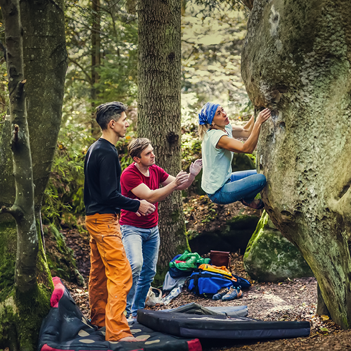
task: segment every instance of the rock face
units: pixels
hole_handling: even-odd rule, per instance
[[[192,251],[201,254],[199,255],[205,254],[213,250],[236,252],[240,250],[242,254],[245,250],[247,245],[256,227],[260,217],[247,215],[240,215],[242,216],[237,216],[227,221],[217,230],[209,232],[205,231],[199,234],[194,238],[189,241],[190,246]]]
[[[350,68],[351,54],[351,6],[347,0],[255,0],[248,24],[248,31],[242,54],[242,75],[249,95],[257,111],[265,106],[273,109],[272,118],[262,126],[257,155],[258,169],[267,177],[268,183],[262,194],[268,214],[281,233],[298,247],[317,279],[323,299],[334,321],[345,328],[351,327],[351,189],[351,72]]]
[[[287,278],[308,277],[313,276],[313,273],[297,248],[285,238],[281,234],[275,227],[266,212],[264,212],[258,224],[256,229],[247,246],[244,257],[244,266],[249,275],[254,279],[259,281],[272,282],[280,281]]]

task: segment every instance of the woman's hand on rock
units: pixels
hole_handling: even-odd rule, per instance
[[[271,110],[270,110],[267,108],[266,108],[260,112],[257,118],[257,122],[260,124],[262,124],[266,121],[267,121],[270,116],[271,118]]]

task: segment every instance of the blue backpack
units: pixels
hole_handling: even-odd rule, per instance
[[[251,285],[249,281],[245,279],[238,276],[233,275],[237,280],[237,282],[221,274],[207,271],[200,270],[192,273],[187,282],[187,286],[188,290],[196,295],[205,297],[213,295],[217,293],[220,289],[224,288],[228,288],[232,286],[237,287],[241,289],[245,289],[250,287]]]

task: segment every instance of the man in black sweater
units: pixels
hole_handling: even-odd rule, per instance
[[[91,260],[91,267],[89,281],[89,295],[91,314],[91,323],[101,327],[106,327],[105,337],[107,341],[137,341],[132,335],[124,314],[127,295],[132,285],[132,272],[123,247],[119,223],[120,209],[136,212],[139,215],[147,215],[155,212],[155,206],[145,200],[134,200],[121,195],[120,177],[121,169],[118,157],[118,153],[115,146],[120,137],[124,137],[129,124],[126,119],[126,106],[118,101],[99,105],[96,112],[96,119],[102,130],[102,137],[91,146],[86,155],[84,169],[85,176],[84,197],[86,212],[86,226],[90,234]]]

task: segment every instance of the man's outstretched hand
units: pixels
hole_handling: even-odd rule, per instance
[[[198,175],[202,168],[202,159],[197,159],[195,162],[191,163],[189,170],[190,174],[194,175],[194,176]]]
[[[138,216],[143,215],[145,216],[150,214],[154,212],[156,208],[154,205],[145,200],[140,200],[140,205],[138,210],[136,213]]]
[[[182,171],[180,171],[177,175],[175,179],[174,180],[176,186],[179,186],[188,181],[188,174],[186,172]]]

